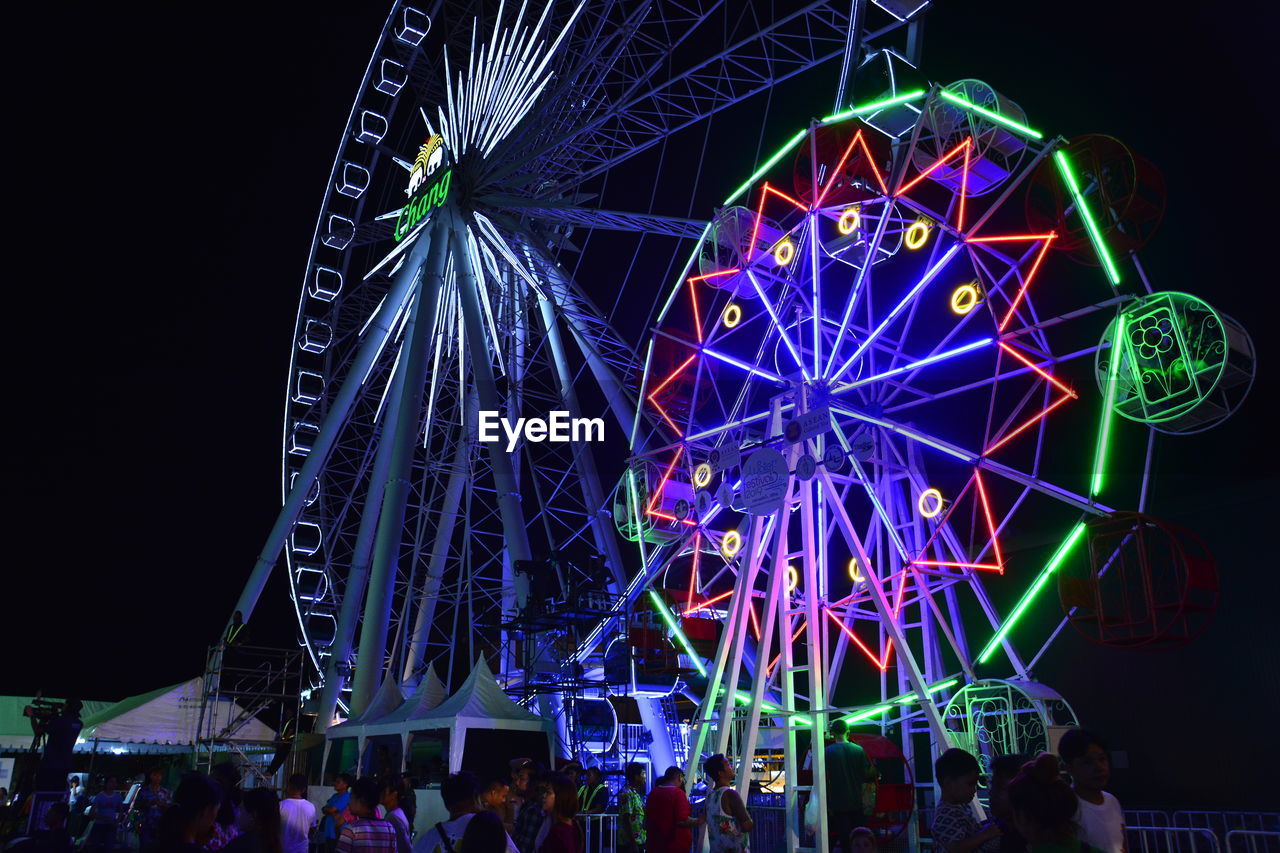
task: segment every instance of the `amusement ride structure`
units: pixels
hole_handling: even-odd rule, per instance
[[[883,769],[874,812],[885,836],[905,828],[935,751],[959,744],[981,757],[1037,751],[1076,716],[1065,699],[1033,679],[1033,666],[1067,623],[1102,645],[1161,647],[1185,643],[1206,624],[1217,600],[1213,560],[1194,534],[1145,513],[1155,435],[1201,431],[1234,412],[1253,381],[1253,348],[1243,328],[1193,295],[1158,290],[1135,255],[1159,226],[1165,188],[1153,166],[1110,137],[1055,138],[997,90],[977,80],[930,84],[919,67],[923,2],[826,0],[768,19],[725,2],[570,2],[498,6],[442,1],[419,8],[397,2],[380,36],[338,146],[300,296],[283,426],[283,507],[239,600],[238,617],[249,620],[271,570],[286,571],[312,676],[309,693],[318,729],[363,712],[386,684],[413,686],[431,672],[453,686],[483,658],[511,697],[558,724],[561,750],[619,763],[642,751],[659,767],[723,751],[740,763],[739,786],[774,779],[792,816],[824,756],[808,744],[837,717],[862,725]],[[702,186],[711,120],[727,109],[758,104],[756,146],[781,137],[767,116],[772,91],[793,79],[836,96],[832,114],[799,127],[732,192]],[[487,418],[545,417],[553,411],[590,434],[589,416],[603,415],[604,442],[489,433]],[[717,209],[670,211],[653,187],[667,159],[697,162],[691,189],[724,200]],[[587,735],[608,696],[628,696],[640,715],[632,739]],[[789,821],[788,849],[803,843],[798,820]],[[1055,586],[1063,609],[1045,624]]]

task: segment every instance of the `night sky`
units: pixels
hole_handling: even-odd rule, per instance
[[[389,4],[104,4],[11,23],[6,190],[19,203],[7,246],[6,554],[0,623],[6,645],[0,691],[116,699],[198,675],[206,648],[224,623],[278,508],[280,420],[297,297],[317,212],[339,134]],[[1251,397],[1231,422],[1199,437],[1161,439],[1154,510],[1198,530],[1218,555],[1224,594],[1217,620],[1195,646],[1179,654],[1110,657],[1068,637],[1043,666],[1059,673],[1054,685],[1115,728],[1138,713],[1159,720],[1159,736],[1128,736],[1129,762],[1186,737],[1220,736],[1236,749],[1243,731],[1273,723],[1261,710],[1280,703],[1280,671],[1271,654],[1277,581],[1273,552],[1276,464],[1267,444],[1276,398],[1277,350],[1268,325],[1280,303],[1268,258],[1277,189],[1274,24],[1246,18],[1245,4],[1174,6],[1089,0],[1029,13],[1027,4],[948,1],[928,18],[924,70],[936,81],[978,76],[1018,101],[1041,128],[1066,135],[1111,132],[1162,168],[1171,197],[1164,228],[1142,256],[1159,287],[1197,293],[1251,329],[1261,367]],[[284,580],[276,576],[252,622],[255,641],[291,643],[294,633]]]

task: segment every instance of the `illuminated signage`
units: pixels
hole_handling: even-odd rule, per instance
[[[442,137],[436,133],[421,146],[410,172],[407,193],[410,199],[397,216],[394,236],[397,241],[401,240],[432,211],[442,206],[449,193],[452,167],[440,169],[444,162],[445,152]]]

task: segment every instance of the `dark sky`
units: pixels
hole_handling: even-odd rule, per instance
[[[278,507],[280,415],[296,302],[318,205],[349,105],[385,15],[384,2],[350,4],[101,4],[11,25],[6,189],[20,208],[7,247],[6,555],[0,621],[6,648],[0,690],[113,699],[193,676],[231,608]],[[1193,521],[1198,512],[1221,539],[1210,544],[1235,558],[1229,578],[1242,602],[1275,595],[1274,564],[1265,538],[1277,468],[1263,446],[1275,402],[1276,350],[1267,325],[1277,306],[1274,272],[1264,263],[1278,178],[1270,164],[1275,143],[1273,24],[1249,20],[1241,6],[1088,2],[1051,5],[947,1],[929,19],[924,65],[931,79],[979,77],[1001,88],[1053,133],[1110,132],[1161,166],[1170,186],[1165,229],[1143,256],[1163,287],[1194,291],[1251,327],[1262,367],[1250,401],[1232,422],[1215,432],[1161,447],[1168,512]],[[1208,646],[1237,659],[1263,637],[1262,608],[1225,611]],[[293,634],[284,585],[271,585],[255,618],[256,637],[289,641]],[[1276,668],[1258,661],[1269,695],[1276,695]],[[1255,671],[1237,660],[1237,677]]]

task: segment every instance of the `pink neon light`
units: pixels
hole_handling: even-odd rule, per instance
[[[1056,238],[1056,234],[1050,234],[1043,244],[1014,299],[1011,304],[1009,309],[999,326],[997,331],[1003,331],[1012,319],[1042,262],[1052,241]]]
[[[771,192],[786,200],[798,208],[801,212],[807,212],[808,208],[804,204],[790,196],[782,192],[766,182],[765,187],[766,192]]]
[[[908,183],[900,187],[894,195],[899,196],[904,194],[918,183],[927,177],[942,166],[949,160],[962,150],[966,149],[972,144],[972,138],[969,137],[945,154],[927,169],[921,173],[914,179]]]
[[[700,546],[700,541],[701,531],[695,531],[694,552],[691,572],[690,585],[686,605],[686,609],[692,606],[692,601],[699,578],[698,572],[700,555],[701,551]]]
[[[684,448],[682,444],[677,449],[672,461],[668,467],[646,510],[646,514],[655,517],[674,522],[681,521],[673,515],[666,513],[654,511],[654,507],[661,496],[666,485]],[[692,519],[684,519],[681,523],[688,525],[697,525]]]
[[[664,408],[653,398],[677,376],[695,359],[697,354],[695,353],[691,355],[651,392],[645,398],[657,409],[662,417],[671,427],[678,437],[684,434],[679,427],[667,414]]]
[[[998,345],[1005,351],[1014,357],[1029,368],[1067,394],[1073,399],[1077,399],[1078,395],[1074,390],[1064,384],[1060,381],[1037,366],[1018,352],[1012,347],[1001,340]]]
[[[1051,232],[1044,234],[1032,234],[1010,235],[975,237],[967,237],[964,242],[973,243],[1004,242],[1017,241],[1051,240],[1056,238],[1056,232]]]
[[[697,299],[696,292],[696,284],[690,280],[689,285],[689,292],[691,300],[698,343],[703,344],[704,338],[700,310]]]
[[[1003,572],[1001,565],[969,563],[948,561],[935,561],[917,560],[912,563],[913,566],[948,567],[957,568],[965,568]]]
[[[889,656],[892,650],[892,639],[887,642],[885,656],[883,661],[877,658],[857,635],[850,629],[829,609],[823,609],[829,617],[882,673],[887,670]]]
[[[983,456],[988,456],[1038,421],[1042,419],[1059,406],[1073,398],[1072,394],[1065,394],[1054,403],[1039,413],[995,444],[983,451]]]
[[[882,193],[887,194],[888,191],[880,172],[875,164],[874,158],[862,134],[862,130],[860,128],[856,133],[854,138],[844,152],[826,185],[822,190],[814,206],[819,207],[839,176],[854,148],[860,144],[873,171]]]
[[[740,272],[740,268],[734,268],[711,272],[688,278],[687,281],[691,283],[704,281],[711,278],[730,275]]]
[[[688,615],[707,608],[716,603],[729,597],[733,591],[729,590],[685,611],[683,615]]]
[[[753,602],[748,605],[755,636],[759,642],[761,638],[761,630],[754,607],[754,603]]]
[[[962,174],[962,184],[958,215],[957,231],[963,232],[966,211],[967,189],[968,179],[970,168],[970,155],[972,148],[972,144],[965,146],[963,167]],[[972,137],[968,140],[971,144]]]
[[[997,535],[997,531],[986,492],[979,469],[975,468],[974,475],[988,528],[993,550],[999,570],[1003,573],[1004,559]]]

